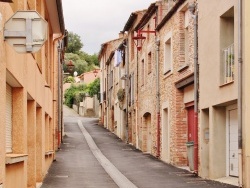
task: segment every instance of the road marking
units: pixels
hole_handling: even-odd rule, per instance
[[[137,186],[135,185],[116,168],[103,154],[97,146],[91,136],[84,127],[81,121],[82,120],[78,120],[78,125],[87,142],[89,147],[96,159],[97,159],[104,169],[114,181],[120,188],[137,188]]]

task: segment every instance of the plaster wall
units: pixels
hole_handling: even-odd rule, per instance
[[[244,187],[250,187],[250,146],[249,148],[250,142],[250,126],[249,128],[250,121],[249,117],[250,111],[250,97],[249,99],[250,87],[249,83],[250,77],[250,46],[250,42],[249,44],[250,38],[250,11],[249,13],[250,5],[250,1],[245,0],[244,2],[243,0],[243,183]]]
[[[198,6],[199,11],[198,24],[198,42],[199,46],[198,50],[199,72],[199,108],[202,112],[199,114],[200,140],[200,164],[199,173],[201,177],[215,179],[228,176],[229,172],[227,166],[228,156],[227,152],[228,146],[227,117],[227,106],[233,104],[237,104],[238,92],[238,69],[237,65],[238,53],[238,5],[236,0],[229,0],[226,4],[220,1],[213,0],[208,3],[203,1],[199,1]],[[223,65],[222,56],[224,47],[234,43],[234,80],[225,84],[223,77]],[[227,19],[231,19],[234,27],[230,26],[232,32],[222,33],[226,26],[224,21]],[[233,12],[229,13],[230,8]],[[234,18],[228,18],[234,15]]]
[[[199,103],[201,109],[209,107],[209,106],[223,103],[237,99],[237,81],[238,83],[237,74],[237,65],[236,61],[238,57],[236,52],[234,57],[235,61],[234,70],[235,75],[234,77],[234,81],[228,84],[224,85],[221,82],[221,71],[220,67],[221,61],[221,55],[222,51],[220,42],[222,36],[220,35],[221,31],[221,23],[220,17],[227,11],[234,6],[234,51],[237,52],[237,35],[238,37],[237,26],[238,22],[237,17],[238,13],[237,12],[237,1],[233,0],[229,0],[226,4],[220,1],[213,0],[209,2],[209,6],[206,1],[200,1],[198,5],[199,6],[198,31],[199,35],[198,39],[199,47],[199,58],[198,56],[200,67],[200,105]]]
[[[12,4],[0,2],[0,83],[1,87],[0,92],[0,100],[1,104],[0,111],[1,118],[6,116],[6,83],[12,87],[13,104],[12,119],[12,153],[6,153],[5,144],[6,121],[4,117],[0,119],[0,137],[1,141],[0,152],[0,184],[3,184],[3,187],[18,187],[22,188],[31,187],[36,187],[36,182],[42,182],[53,159],[51,154],[49,160],[45,161],[45,112],[50,117],[51,121],[55,119],[54,115],[53,100],[56,100],[58,90],[54,88],[58,86],[53,83],[56,79],[52,76],[57,76],[56,71],[52,68],[57,60],[57,58],[53,59],[53,54],[57,44],[53,42],[53,36],[51,28],[49,31],[49,48],[45,49],[45,45],[38,53],[19,54],[3,39],[3,30],[4,24],[13,14],[17,10],[27,10],[27,0],[14,0]],[[50,149],[54,143],[52,137],[55,124],[50,122],[51,135],[49,135]],[[48,62],[50,65],[46,73],[45,65],[45,50],[49,58]],[[45,15],[46,7],[37,7],[37,11]],[[18,162],[12,162],[16,157],[22,160]],[[45,73],[50,78],[47,84]],[[36,3],[37,6],[45,6],[45,4]],[[6,164],[7,158],[11,163]],[[51,24],[48,18],[49,25]],[[34,4],[30,4],[32,7]]]

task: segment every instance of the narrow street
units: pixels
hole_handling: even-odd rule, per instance
[[[140,151],[129,145],[124,143],[112,133],[97,124],[97,119],[80,117],[71,109],[64,107],[65,136],[60,150],[56,154],[56,161],[54,161],[43,183],[42,188],[57,188],[61,187],[68,188],[110,188],[121,187],[128,188],[132,187],[149,188],[175,188],[188,187],[207,188],[205,187],[218,188],[223,187],[232,188],[236,186],[233,186],[199,178],[194,176],[189,172],[166,164],[148,154],[144,154]]]

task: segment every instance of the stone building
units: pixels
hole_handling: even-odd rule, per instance
[[[245,187],[249,187],[249,149],[248,102],[249,85],[248,80],[248,65],[249,55],[248,51],[249,25],[247,18],[249,5],[247,1],[235,1],[219,2],[214,0],[209,2],[202,1],[180,0],[175,1],[170,0],[154,2],[145,10],[132,13],[122,31],[126,36],[123,50],[125,61],[125,81],[123,86],[127,100],[127,108],[123,115],[127,137],[121,138],[146,153],[150,153],[165,162],[178,166],[187,167],[202,177]],[[106,122],[106,127],[110,126],[106,117],[102,116]],[[118,118],[114,107],[114,119]],[[102,84],[108,84],[109,80],[107,79]],[[109,46],[105,45],[106,51]]]
[[[118,90],[122,87],[121,84],[120,77],[121,71],[118,65],[115,64],[116,59],[115,57],[119,46],[123,40],[123,34],[119,38],[105,43],[103,44],[98,57],[100,64],[101,73],[100,74],[100,86],[101,84],[100,95],[100,122],[103,126],[116,134],[124,140],[126,136],[125,131],[125,124],[120,120],[120,116],[118,117],[118,112],[120,114],[122,110],[119,107],[117,95]],[[120,59],[120,64],[125,61],[122,59]]]
[[[161,122],[161,147],[160,158],[164,161],[179,166],[187,166],[187,149],[186,142],[196,140],[197,143],[198,131],[195,136],[193,132],[196,126],[194,123],[194,76],[193,41],[193,22],[188,9],[189,1],[179,1],[175,3],[169,1],[169,10],[163,19],[156,28],[157,32],[157,39],[159,42],[159,54],[157,59],[159,68],[158,76],[159,80],[160,110]],[[190,162],[194,162],[192,157]],[[196,167],[198,162],[196,157]],[[195,167],[190,167],[191,171]]]
[[[133,40],[134,34],[134,29],[135,27],[139,22],[143,16],[145,14],[146,10],[140,10],[142,11],[138,11],[131,13],[122,31],[123,33],[127,35],[126,42],[126,48],[123,48],[123,52],[125,57],[127,60],[124,67],[124,76],[122,75],[125,79],[124,90],[126,90],[126,99],[128,107],[128,114],[123,114],[128,118],[124,121],[127,122],[127,132],[128,138],[127,142],[132,144],[138,148],[139,148],[139,131],[138,112],[138,65],[138,59],[138,55],[136,47]]]
[[[65,32],[61,0],[14,0],[10,3],[0,0],[0,83],[1,87],[0,92],[0,99],[1,103],[0,112],[0,137],[1,141],[0,152],[0,187],[18,187],[22,188],[31,187],[35,187],[42,182],[55,156],[55,150],[57,150],[61,141],[62,120],[60,111],[61,107],[60,94],[61,87],[60,82],[60,66],[63,60],[63,53],[65,46],[64,34]],[[48,24],[45,28],[47,40],[41,39],[30,38],[27,30],[25,40],[30,40],[24,47],[24,53],[16,53],[16,47],[22,46],[15,46],[15,48],[9,44],[6,36],[11,37],[11,32],[5,28],[7,22],[16,11],[37,11]],[[35,43],[41,41],[45,41],[44,45],[36,52],[31,51],[36,48]],[[27,29],[31,25],[27,17],[26,24]]]

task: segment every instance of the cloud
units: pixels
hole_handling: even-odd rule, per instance
[[[151,3],[156,2],[153,0],[93,0],[89,1],[85,0],[62,0],[64,13],[65,26],[67,30],[79,35],[84,45],[83,50],[89,54],[98,53],[102,44],[110,40],[118,38],[118,34],[123,28],[127,20],[132,12],[148,8]]]

